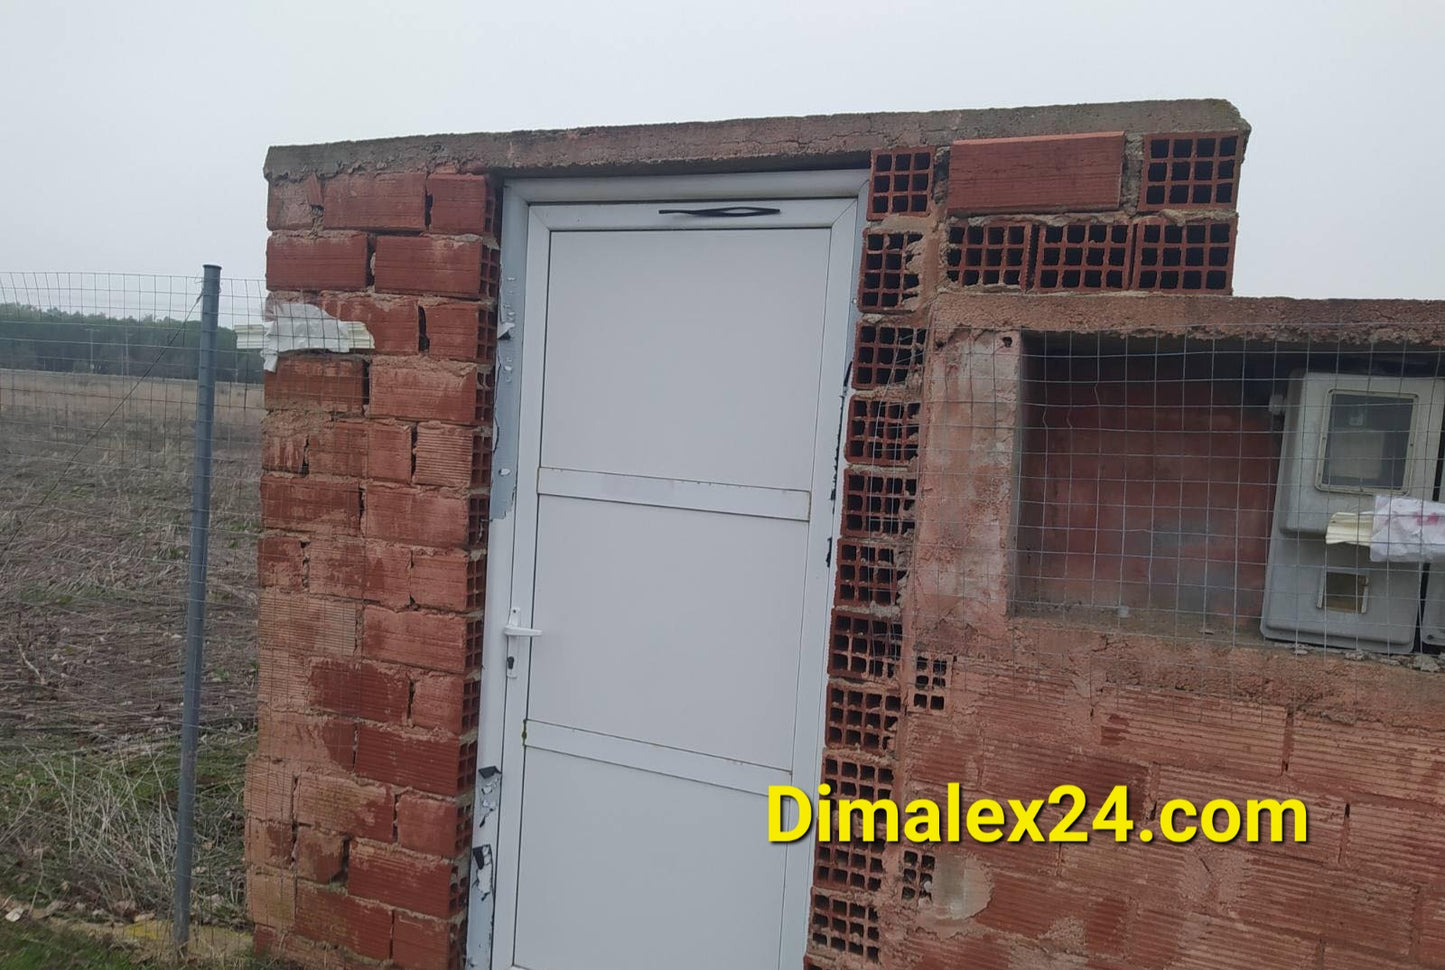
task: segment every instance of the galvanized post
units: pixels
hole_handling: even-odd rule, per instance
[[[181,743],[173,917],[173,939],[178,947],[188,943],[190,928],[197,750],[203,665],[210,506],[215,385],[215,358],[220,296],[220,266],[204,265],[201,305],[201,320],[194,441],[188,601],[187,606],[186,652]]]

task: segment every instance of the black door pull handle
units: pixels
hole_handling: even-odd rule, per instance
[[[678,214],[712,218],[737,218],[779,214],[781,210],[777,208],[754,206],[725,206],[721,207],[699,208],[695,209],[673,208],[658,209],[659,214]]]

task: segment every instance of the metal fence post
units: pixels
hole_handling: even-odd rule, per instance
[[[179,947],[188,943],[190,928],[197,750],[203,665],[212,462],[216,346],[219,312],[220,266],[205,264],[201,303],[201,321],[195,422],[185,667],[180,761],[173,919],[173,940]]]

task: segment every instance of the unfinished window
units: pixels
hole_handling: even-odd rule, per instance
[[[1190,639],[1270,642],[1382,652],[1434,651],[1445,642],[1445,570],[1427,566],[1424,554],[1387,557],[1371,546],[1377,501],[1439,499],[1441,437],[1445,430],[1445,367],[1438,352],[1405,347],[1357,346],[1330,341],[1208,340],[1057,333],[1026,334],[1014,595],[1015,611],[1038,615],[1065,614],[1101,625]]]

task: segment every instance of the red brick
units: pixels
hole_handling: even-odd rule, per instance
[[[296,916],[296,886],[294,876],[283,872],[253,867],[248,869],[246,876],[246,892],[249,916],[255,923],[281,929],[289,928]]]
[[[1129,965],[1136,967],[1167,967],[1171,970],[1261,970],[1265,968],[1314,968],[1318,942],[1313,939],[1302,939],[1238,922],[1191,913],[1145,911],[1135,921]]]
[[[454,800],[433,799],[410,793],[404,793],[397,799],[397,842],[406,849],[443,857],[455,857],[459,852],[458,840],[467,826],[466,810]],[[465,841],[459,850],[465,851]]]
[[[482,292],[482,265],[485,254],[483,243],[475,240],[438,237],[381,236],[377,238],[374,268],[376,289],[381,292],[410,293],[426,295],[478,298]]]
[[[1072,783],[1082,788],[1091,803],[1101,804],[1115,787],[1124,786],[1130,790],[1130,818],[1140,818],[1148,812],[1142,803],[1146,797],[1149,768],[1144,764],[1090,754],[1080,754],[1042,746],[1035,741],[990,740],[985,742],[982,753],[982,774],[979,792],[997,798],[1046,799],[1055,786]]]
[[[396,609],[404,608],[411,604],[410,589],[413,551],[410,547],[382,542],[368,541],[366,547],[366,599]]]
[[[380,960],[390,956],[392,913],[388,907],[303,880],[297,884],[295,929],[298,934],[320,942],[335,943],[360,956]]]
[[[263,757],[289,761],[297,764],[351,769],[354,759],[355,727],[353,723],[332,717],[319,717],[265,709],[258,718],[258,753]]]
[[[420,331],[418,306],[415,298],[362,294],[327,295],[320,303],[324,312],[338,320],[363,324],[372,338],[375,351],[380,354],[415,354],[419,352]]]
[[[435,728],[459,734],[465,730],[463,693],[465,681],[457,674],[423,674],[414,677],[411,710],[411,722],[418,727]]]
[[[282,869],[289,867],[292,853],[292,827],[290,823],[253,817],[247,817],[245,829],[245,862]]]
[[[1125,892],[1138,899],[1147,899],[1157,906],[1170,904],[1182,907],[1213,893],[1216,880],[1208,864],[1207,854],[1213,847],[1196,845],[1174,845],[1159,841],[1144,843],[1135,838],[1125,843],[1116,843],[1108,833],[1094,833],[1087,843],[1070,844],[1062,846],[1060,871],[1066,879],[1098,888],[1102,892]],[[1026,848],[1022,843],[1009,848]],[[1144,819],[1135,822],[1144,828]]]
[[[331,532],[356,533],[360,523],[360,489],[355,482],[336,480],[315,480],[263,474],[260,485],[262,520],[265,527],[306,532]]]
[[[1124,132],[1095,133],[964,140],[953,142],[949,164],[948,210],[957,213],[1021,213],[1113,209],[1119,208],[1124,146]]]
[[[340,175],[323,182],[323,227],[331,229],[423,230],[426,222],[426,176],[422,173],[400,173],[396,174],[360,174]]]
[[[1014,964],[1012,957],[1019,949],[1010,939],[996,934],[977,932],[966,935],[946,931],[942,938],[926,931],[911,930],[901,936],[899,951],[909,955],[897,964],[915,970],[959,970],[963,968],[982,970],[1010,970],[1014,967],[1064,968],[1077,965],[1072,961],[1064,960],[1057,964]],[[803,970],[834,970],[855,965],[840,961],[807,959]],[[1090,963],[1088,970],[1103,970]]]
[[[328,655],[335,656],[350,656],[355,654],[358,641],[359,604],[273,590],[263,590],[260,597],[259,616],[259,644],[261,649],[281,652],[294,656]]]
[[[418,426],[416,439],[415,472],[415,483],[462,488],[484,484],[473,480],[476,464],[475,453],[480,444],[478,434],[475,429],[435,423],[425,423]]]
[[[370,663],[322,658],[311,666],[309,679],[311,702],[315,708],[323,711],[391,723],[402,723],[407,715],[410,684],[406,676],[392,669]]]
[[[376,606],[367,606],[363,617],[362,654],[369,658],[459,674],[468,673],[475,661],[468,656],[468,620],[464,616],[415,610],[397,612]]]
[[[1406,963],[1332,944],[1327,943],[1324,950],[1322,970],[1409,970],[1420,965],[1414,962]]]
[[[375,964],[369,964],[328,944],[317,942],[290,931],[278,932],[273,929],[257,926],[254,932],[255,947],[258,954],[280,962],[283,967],[305,967],[311,970],[370,970]]]
[[[1316,789],[1344,794],[1370,794],[1445,806],[1445,734],[1427,735],[1367,722],[1347,724],[1300,715],[1294,724],[1292,750],[1289,762],[1289,775]]]
[[[366,505],[363,533],[370,539],[387,539],[432,546],[449,547],[464,547],[468,541],[468,502],[465,496],[402,485],[373,484],[366,487]]]
[[[304,290],[308,291],[362,289],[366,287],[369,253],[367,235],[359,233],[350,233],[319,236],[274,233],[267,240],[266,286],[272,290]],[[480,277],[480,256],[477,270]]]
[[[495,234],[494,211],[488,180],[483,176],[438,173],[428,176],[426,187],[430,200],[430,229],[435,232],[482,234]]]
[[[454,970],[459,965],[460,929],[456,922],[438,920],[399,911],[395,917],[392,958],[395,963],[406,970]]]
[[[364,590],[365,576],[365,547],[361,538],[344,536],[317,536],[308,545],[308,589],[313,593],[337,597],[360,598]]]
[[[1282,707],[1217,699],[1179,691],[1124,689],[1100,695],[1096,709],[1100,744],[1116,756],[1261,778],[1276,778],[1282,770],[1286,714]]]
[[[454,901],[453,886],[459,878],[453,862],[358,840],[351,848],[347,886],[353,895],[386,903],[444,919],[460,911],[460,901]]]
[[[270,412],[263,417],[261,422],[262,444],[262,469],[268,471],[279,471],[299,474],[306,471],[306,454],[309,435],[317,427],[330,420],[330,416],[299,411],[280,410]]]
[[[1251,851],[1286,854],[1295,859],[1333,865],[1339,858],[1346,817],[1346,802],[1340,798],[1299,791],[1278,782],[1262,782],[1236,778],[1228,775],[1193,772],[1164,766],[1158,772],[1158,781],[1153,793],[1154,799],[1161,806],[1170,799],[1185,798],[1200,808],[1215,799],[1224,798],[1244,807],[1250,799],[1274,799],[1282,801],[1292,797],[1300,799],[1307,808],[1307,842],[1293,843],[1292,820],[1286,824],[1285,841],[1278,843],[1262,842],[1251,846]]]
[[[1388,879],[1424,883],[1437,881],[1445,870],[1445,827],[1441,827],[1439,810],[1424,809],[1416,811],[1370,803],[1351,802],[1344,864]]]
[[[298,779],[295,798],[296,822],[347,835],[381,841],[390,841],[393,833],[393,795],[384,785],[369,784],[334,775],[305,773]]]
[[[315,429],[308,437],[306,454],[307,470],[309,474],[352,477],[364,477],[368,470],[367,433],[367,422],[358,419],[333,421]]]
[[[259,649],[257,655],[257,688],[258,698],[270,711],[306,712],[311,702],[311,693],[309,687],[309,667],[312,659],[306,655],[278,649]]]
[[[1420,960],[1432,966],[1445,966],[1445,893],[1437,889],[1434,893],[1427,897],[1421,909],[1421,927],[1418,952]]]
[[[303,410],[353,415],[361,415],[365,380],[363,361],[356,357],[314,353],[285,354],[278,359],[276,370],[264,375],[264,402],[268,410]]]
[[[1056,934],[1081,935],[1076,941],[1089,954],[1120,953],[1124,947],[1127,916],[1130,908],[1129,900],[1121,895],[1094,890],[1087,892],[1065,883],[1042,880],[1036,877],[996,871],[992,875],[992,889],[988,905],[974,918],[978,924],[998,930],[1035,938]]]
[[[423,359],[383,358],[374,362],[371,375],[371,398],[368,412],[375,417],[390,417],[428,421],[442,421],[470,426],[478,423],[481,414],[482,390],[476,365]]]
[[[398,482],[411,482],[413,467],[413,444],[414,430],[411,425],[393,421],[370,421],[367,428],[366,453],[368,461],[368,477],[375,480],[386,480]]]
[[[264,535],[258,542],[258,578],[260,586],[299,591],[303,585],[305,574],[303,545],[297,537],[278,535]]]
[[[470,764],[464,763],[468,756],[467,746],[457,737],[410,732],[365,723],[358,725],[357,772],[367,778],[440,795],[458,795],[470,780]]]
[[[411,597],[419,606],[464,612],[480,606],[483,574],[479,570],[481,564],[473,565],[473,556],[465,550],[453,549],[448,550],[418,549],[412,554],[410,587]]]
[[[1250,858],[1226,908],[1238,919],[1339,944],[1361,943],[1402,956],[1409,951],[1412,930],[1406,914],[1414,912],[1415,892],[1412,888],[1318,865],[1270,855]],[[1367,937],[1361,934],[1362,927],[1369,927]]]
[[[315,175],[310,175],[299,181],[274,181],[268,187],[267,229],[271,230],[286,229],[310,229],[314,227],[316,211],[322,205],[322,196],[319,181]]]
[[[483,304],[471,302],[449,302],[430,305],[424,308],[427,339],[427,351],[431,356],[470,361],[488,360],[489,342],[484,342],[483,325]]]
[[[296,871],[300,878],[320,883],[329,883],[343,875],[345,854],[343,837],[339,834],[326,832],[307,826],[300,826],[296,836]]]

